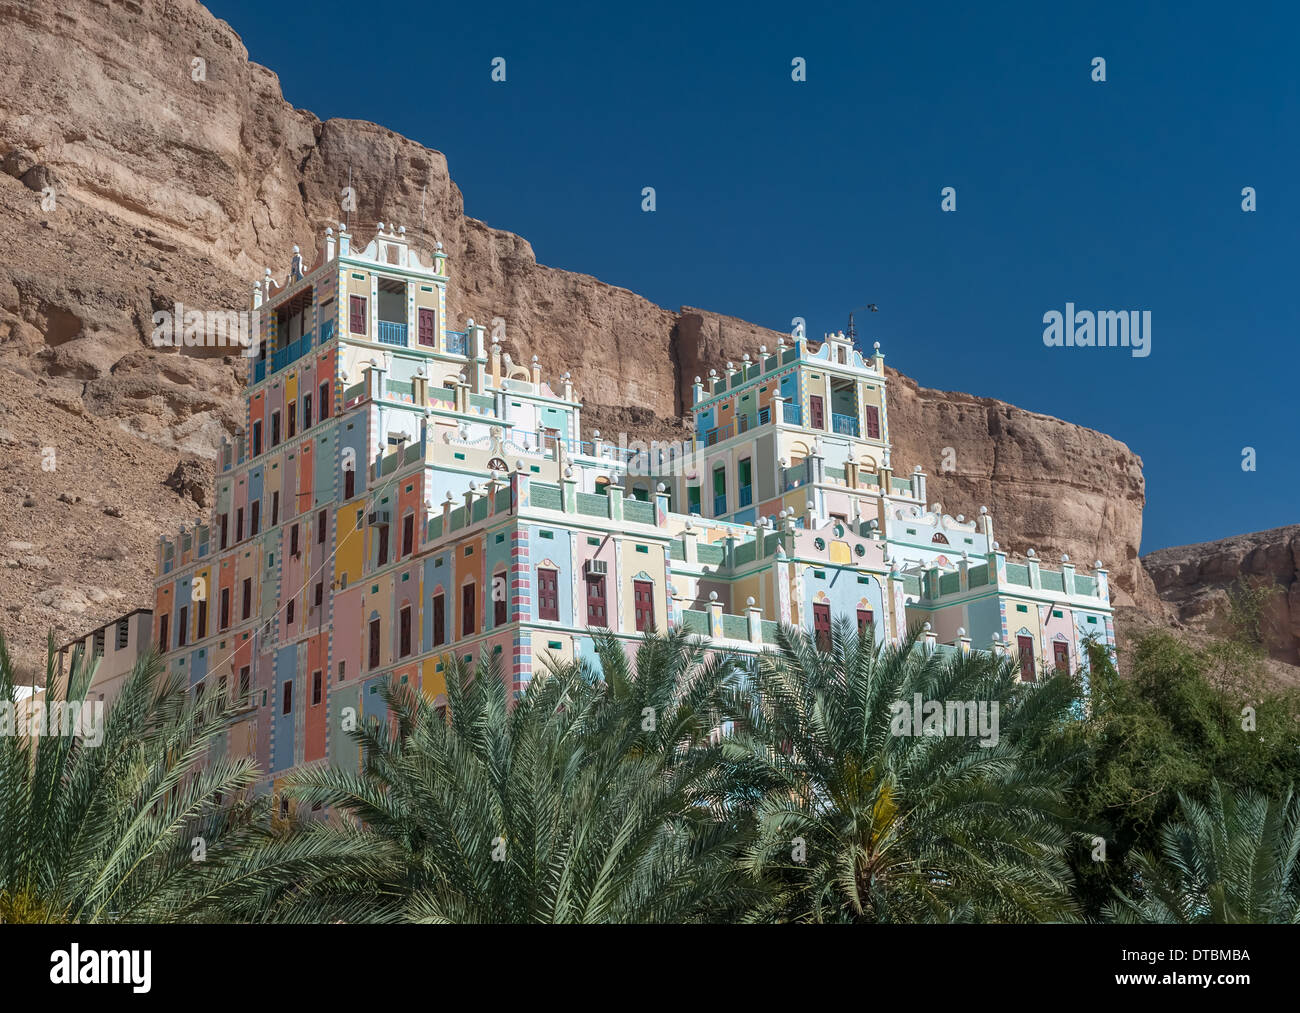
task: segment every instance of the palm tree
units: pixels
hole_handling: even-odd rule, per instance
[[[1065,854],[1073,827],[1064,803],[1064,789],[1081,756],[1053,732],[1067,722],[1076,691],[1070,680],[1056,677],[1034,687],[1017,683],[1014,663],[990,655],[948,656],[923,651],[914,634],[899,646],[878,646],[842,618],[835,623],[829,652],[821,650],[802,630],[782,628],[776,651],[760,656],[752,668],[752,708],[728,747],[762,797],[753,807],[759,830],[743,861],[753,878],[773,884],[772,897],[749,912],[752,920],[901,922],[947,920],[1021,921],[1071,918],[1075,915]],[[915,734],[909,711],[920,701],[983,702],[992,727],[969,729],[968,734]]]
[[[1179,794],[1181,821],[1164,824],[1159,833],[1160,859],[1144,851],[1133,858],[1138,899],[1119,896],[1105,910],[1112,921],[1193,924],[1300,923],[1300,799],[1289,786],[1279,799],[1248,790],[1237,790],[1215,779],[1204,804],[1185,794]]]
[[[282,894],[306,869],[318,871],[346,861],[346,855],[321,852],[321,838],[308,834],[282,840],[269,833],[266,800],[240,800],[259,775],[251,758],[211,759],[210,748],[224,731],[222,703],[215,696],[200,706],[179,675],[164,675],[157,655],[150,654],[138,660],[114,703],[98,718],[92,710],[79,726],[46,720],[43,733],[33,736],[13,727],[0,737],[0,922],[150,922],[259,917],[267,897]],[[84,703],[98,660],[75,655],[67,679],[57,676],[52,637],[47,652],[44,711],[71,714]],[[17,709],[13,665],[0,635],[0,703],[11,717]]]
[[[371,918],[439,922],[673,922],[717,919],[753,897],[736,870],[741,830],[727,818],[728,779],[721,747],[708,741],[736,665],[724,659],[706,657],[702,646],[677,633],[645,637],[633,667],[614,637],[596,636],[601,673],[589,664],[554,663],[511,702],[497,659],[484,656],[474,674],[458,661],[448,682],[446,711],[403,686],[385,686],[392,727],[366,726],[353,733],[364,748],[360,774],[321,767],[293,774],[287,789],[305,802],[322,802],[352,817],[328,829],[343,841],[365,832],[384,843],[372,852],[386,864],[383,876],[309,882],[293,902],[321,918],[341,904],[360,911],[363,897],[373,903]]]

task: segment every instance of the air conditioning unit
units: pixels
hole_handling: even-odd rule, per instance
[[[587,576],[605,576],[608,572],[608,563],[600,560],[592,559],[585,562],[585,572]]]
[[[367,520],[369,524],[389,524],[390,512],[387,510],[377,510],[370,512],[367,516]]]

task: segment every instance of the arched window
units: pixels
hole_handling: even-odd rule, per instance
[[[937,532],[932,539],[932,543],[945,544],[945,545],[950,544],[946,536],[942,532]]]

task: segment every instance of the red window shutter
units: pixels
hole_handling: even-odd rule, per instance
[[[472,636],[476,630],[476,586],[471,583],[464,586],[462,593],[462,636]]]
[[[414,515],[409,515],[404,518],[403,525],[402,548],[402,554],[406,556],[411,554],[413,550],[414,528]]]
[[[404,657],[410,653],[411,649],[411,608],[408,606],[402,609],[400,613],[400,626],[399,630],[400,646],[400,654]]]
[[[552,569],[538,569],[539,597],[539,619],[558,622],[557,576],[557,571]]]
[[[869,609],[857,609],[858,628],[859,636],[866,637],[868,628],[873,622],[873,612]]]
[[[384,565],[388,559],[389,541],[389,530],[386,524],[379,527],[378,565]]]
[[[420,308],[418,315],[418,344],[431,347],[436,345],[436,318],[434,309]]]
[[[1022,682],[1036,682],[1036,672],[1034,654],[1034,642],[1031,636],[1019,635],[1017,639]]]
[[[344,472],[344,498],[349,499],[353,498],[355,494],[355,470],[349,469]]]
[[[366,322],[366,297],[353,295],[350,299],[350,329],[351,333],[363,334],[367,333]]]
[[[319,411],[321,421],[329,418],[330,413],[329,382],[320,384],[319,397]]]
[[[653,610],[653,583],[646,581],[634,581],[634,601],[636,630],[645,631],[654,627]]]
[[[433,646],[441,646],[446,641],[445,628],[445,595],[438,594],[433,597],[432,604]]]
[[[380,645],[381,621],[377,618],[372,620],[369,625],[369,636],[368,667],[372,670],[379,667],[381,654]]]
[[[814,395],[810,395],[810,404],[811,428],[823,429],[824,417],[823,401],[820,396]]]
[[[199,600],[197,608],[197,626],[198,624],[197,637],[200,639],[205,638],[207,631],[207,600]]]
[[[879,409],[875,406],[866,406],[865,410],[866,436],[872,439],[877,439],[880,437],[879,414]]]
[[[600,577],[587,578],[587,625],[593,627],[607,627],[607,622],[605,604],[605,577]]]
[[[327,532],[327,511],[321,510],[318,514],[317,525],[318,529],[317,534],[317,539],[318,543],[325,543]]]
[[[230,588],[222,588],[220,595],[219,629],[224,630],[229,626],[230,620]]]
[[[1053,646],[1054,650],[1054,657],[1055,669],[1060,672],[1068,673],[1070,668],[1069,645],[1063,642],[1054,642]]]
[[[813,607],[814,615],[814,631],[817,644],[821,651],[831,651],[830,608],[828,603],[815,603]]]
[[[322,695],[322,673],[319,669],[313,673],[312,690],[312,705],[318,705],[321,703]]]

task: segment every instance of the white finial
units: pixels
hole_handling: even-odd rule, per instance
[[[709,599],[712,603],[717,601],[718,595],[716,591],[711,591],[709,595]]]
[[[979,511],[981,516],[988,514],[988,508],[985,506],[980,506]]]
[[[755,598],[751,596],[747,598],[747,606],[751,608],[755,607]]]
[[[1027,551],[1027,557],[1032,559],[1036,557],[1036,553],[1035,549],[1031,547]]]
[[[657,484],[657,492],[661,493],[665,492],[667,487],[665,483],[661,482]]]
[[[959,638],[966,636],[966,629],[963,627],[959,627],[957,633]]]
[[[384,223],[381,221],[377,223],[379,233],[383,233],[385,229]]]
[[[923,625],[923,631],[927,632],[931,632],[931,623],[927,621]]]
[[[1093,566],[1097,569],[1103,569],[1104,567],[1103,563],[1100,559],[1096,559]]]
[[[1063,553],[1061,557],[1061,563],[1069,563],[1070,559],[1068,553]]]

